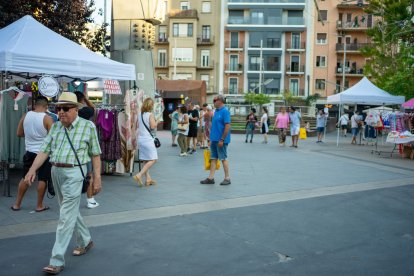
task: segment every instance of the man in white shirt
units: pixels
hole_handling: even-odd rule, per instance
[[[351,145],[352,144],[356,144],[356,138],[359,132],[359,124],[360,122],[359,111],[355,111],[354,115],[351,118],[352,137]]]

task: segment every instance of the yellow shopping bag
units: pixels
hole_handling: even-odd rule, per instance
[[[210,166],[211,162],[210,157],[210,150],[206,149],[204,151],[204,166],[205,170],[210,170]],[[216,165],[216,170],[219,170],[220,168],[220,162],[218,159]]]
[[[307,137],[306,128],[300,128],[299,138],[304,140],[308,138]]]

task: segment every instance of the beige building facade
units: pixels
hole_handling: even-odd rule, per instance
[[[220,21],[221,17],[220,12],[220,1],[210,0],[186,1],[174,0],[164,1],[164,8],[166,12],[165,20],[159,25],[156,28],[155,46],[153,52],[155,67],[155,74],[157,79],[182,80],[204,80],[206,83],[207,98],[212,98],[217,91],[218,72],[220,39],[219,33]]]
[[[321,0],[317,0],[319,13],[315,8],[313,40],[313,68],[311,86],[311,94],[319,93],[323,98],[342,91],[352,86],[362,79],[364,75],[363,67],[366,63],[366,59],[361,53],[361,48],[370,44],[371,40],[367,35],[367,30],[373,27],[374,21],[373,16],[365,13],[363,1]]]

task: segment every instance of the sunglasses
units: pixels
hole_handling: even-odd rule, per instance
[[[66,106],[60,107],[62,106],[56,106],[55,108],[56,112],[61,112],[59,111],[63,110],[63,112],[67,112],[71,109],[76,107],[70,106]]]
[[[214,103],[218,101],[220,99],[213,99],[213,101]]]

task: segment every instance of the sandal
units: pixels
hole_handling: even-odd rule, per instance
[[[146,181],[146,186],[155,185],[156,183],[156,181],[154,180],[148,180],[150,181]]]
[[[80,256],[85,254],[93,247],[93,243],[91,240],[86,247],[79,247],[75,248],[72,254],[74,256]]]
[[[142,179],[136,175],[134,175],[133,178],[138,184],[139,187],[142,187],[143,185]]]
[[[49,265],[45,267],[41,270],[44,272],[51,275],[56,275],[60,273],[62,270],[63,272],[64,266],[57,266]]]

